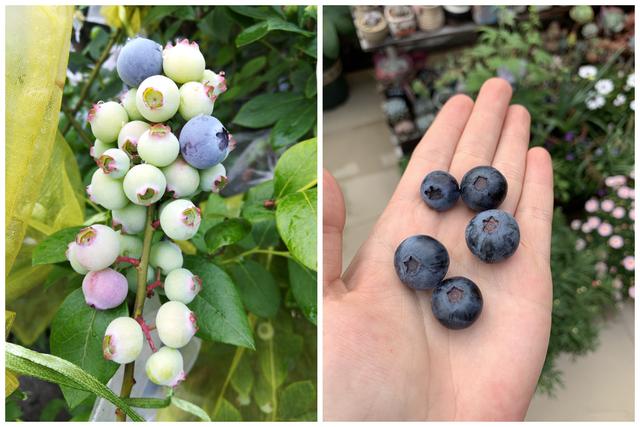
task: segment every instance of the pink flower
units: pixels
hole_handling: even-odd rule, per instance
[[[613,217],[617,219],[621,219],[624,217],[625,213],[625,209],[622,207],[616,207],[612,212]]]
[[[630,211],[629,209],[628,215],[630,219],[635,220],[635,211],[636,210],[632,209]]]
[[[587,223],[591,229],[594,229],[600,225],[601,221],[600,217],[590,216],[588,219]]]
[[[612,200],[608,199],[601,202],[601,209],[606,212],[610,212],[614,209],[615,205],[615,204]]]
[[[622,237],[618,235],[614,235],[609,238],[608,243],[611,247],[615,249],[619,249],[623,247],[624,245],[624,241]]]
[[[598,208],[598,204],[597,200],[593,199],[589,199],[585,204],[585,210],[588,212],[595,212]]]
[[[622,199],[627,199],[632,198],[631,195],[633,194],[633,190],[628,187],[624,186],[625,187],[620,187],[617,191],[617,195]]]
[[[622,264],[626,270],[631,271],[633,271],[635,267],[635,261],[634,256],[627,256],[623,259]]]
[[[615,176],[611,176],[606,178],[605,180],[605,184],[609,187],[618,187],[625,184],[626,182],[626,177],[621,175],[617,175]]]
[[[574,230],[579,230],[582,224],[580,220],[576,219],[571,222],[570,227]]]
[[[588,233],[592,231],[592,228],[588,225],[590,224],[584,223],[581,227],[581,231],[584,233]]]
[[[609,236],[613,232],[613,228],[610,224],[605,222],[605,223],[600,224],[597,229],[598,233],[599,234],[604,237]]]
[[[577,251],[581,251],[582,250],[586,247],[586,243],[585,240],[581,239],[577,239],[575,244],[575,248]]]
[[[632,297],[630,298],[635,299],[635,286],[631,286],[628,291],[629,297]]]
[[[623,285],[623,284],[620,278],[616,277],[612,282],[612,285],[614,289],[621,289]]]
[[[596,272],[600,275],[604,274],[608,269],[606,264],[604,262],[600,261],[595,264],[595,268]]]

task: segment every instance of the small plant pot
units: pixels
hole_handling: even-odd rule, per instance
[[[389,30],[387,23],[382,13],[376,10],[372,10],[359,14],[355,23],[363,38],[369,42],[374,44],[382,42],[387,37]]]
[[[471,19],[471,6],[444,6],[446,16],[446,20],[449,25],[461,25],[470,21]]]
[[[411,7],[407,6],[386,6],[384,10],[384,15],[388,23],[390,31],[393,37],[398,38],[406,37],[414,33],[416,29],[415,15]]]
[[[391,126],[395,126],[399,122],[406,120],[410,120],[410,111],[408,106],[405,100],[401,98],[393,98],[386,100],[383,104],[383,110],[387,118],[388,122]]]
[[[427,32],[436,30],[442,27],[445,21],[445,15],[442,6],[414,6],[414,7],[419,29]]]
[[[498,16],[497,14],[498,10],[497,6],[472,6],[472,14],[473,20],[476,24],[481,25],[492,25],[496,23]]]

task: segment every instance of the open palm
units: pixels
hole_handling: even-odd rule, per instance
[[[324,414],[326,420],[520,420],[524,418],[545,358],[551,323],[552,284],[549,264],[553,194],[551,161],[547,152],[539,148],[528,150],[530,119],[525,107],[510,105],[511,87],[501,79],[490,79],[483,85],[475,103],[465,95],[457,95],[448,101],[418,146],[390,202],[345,273],[341,276],[342,232],[345,220],[344,201],[335,180],[326,172],[324,178]],[[424,175],[434,170],[447,170],[459,181],[468,170],[478,165],[492,165],[504,174],[508,182],[508,194],[500,208],[514,215],[520,226],[521,238],[519,248],[511,258],[496,264],[485,264],[471,254],[465,243],[464,230],[474,214],[460,200],[454,209],[441,213],[429,209],[420,198],[419,187]],[[463,330],[446,330],[432,315],[430,305],[431,291],[413,291],[400,282],[393,267],[394,252],[402,239],[415,234],[429,234],[444,244],[451,258],[447,277],[463,276],[472,280],[479,286],[484,298],[483,312],[473,325]]]

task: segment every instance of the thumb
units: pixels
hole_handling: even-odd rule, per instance
[[[339,186],[334,177],[324,168],[323,179],[323,284],[326,289],[332,283],[340,278],[342,271],[342,239],[345,222],[345,212],[344,199]]]

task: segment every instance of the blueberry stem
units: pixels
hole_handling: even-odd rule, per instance
[[[128,263],[132,265],[137,267],[140,263],[140,260],[135,258],[124,256],[119,256],[115,259],[117,263]]]
[[[153,353],[157,352],[157,349],[153,340],[151,337],[150,333],[152,329],[146,324],[142,316],[139,316],[134,319],[140,324],[144,335]]]
[[[287,258],[291,258],[290,252],[284,251],[277,251],[270,249],[272,248],[266,249],[253,248],[253,249],[244,252],[234,257],[224,260],[219,263],[226,264],[230,263],[237,262],[250,255],[257,254],[263,254],[281,256]]]

